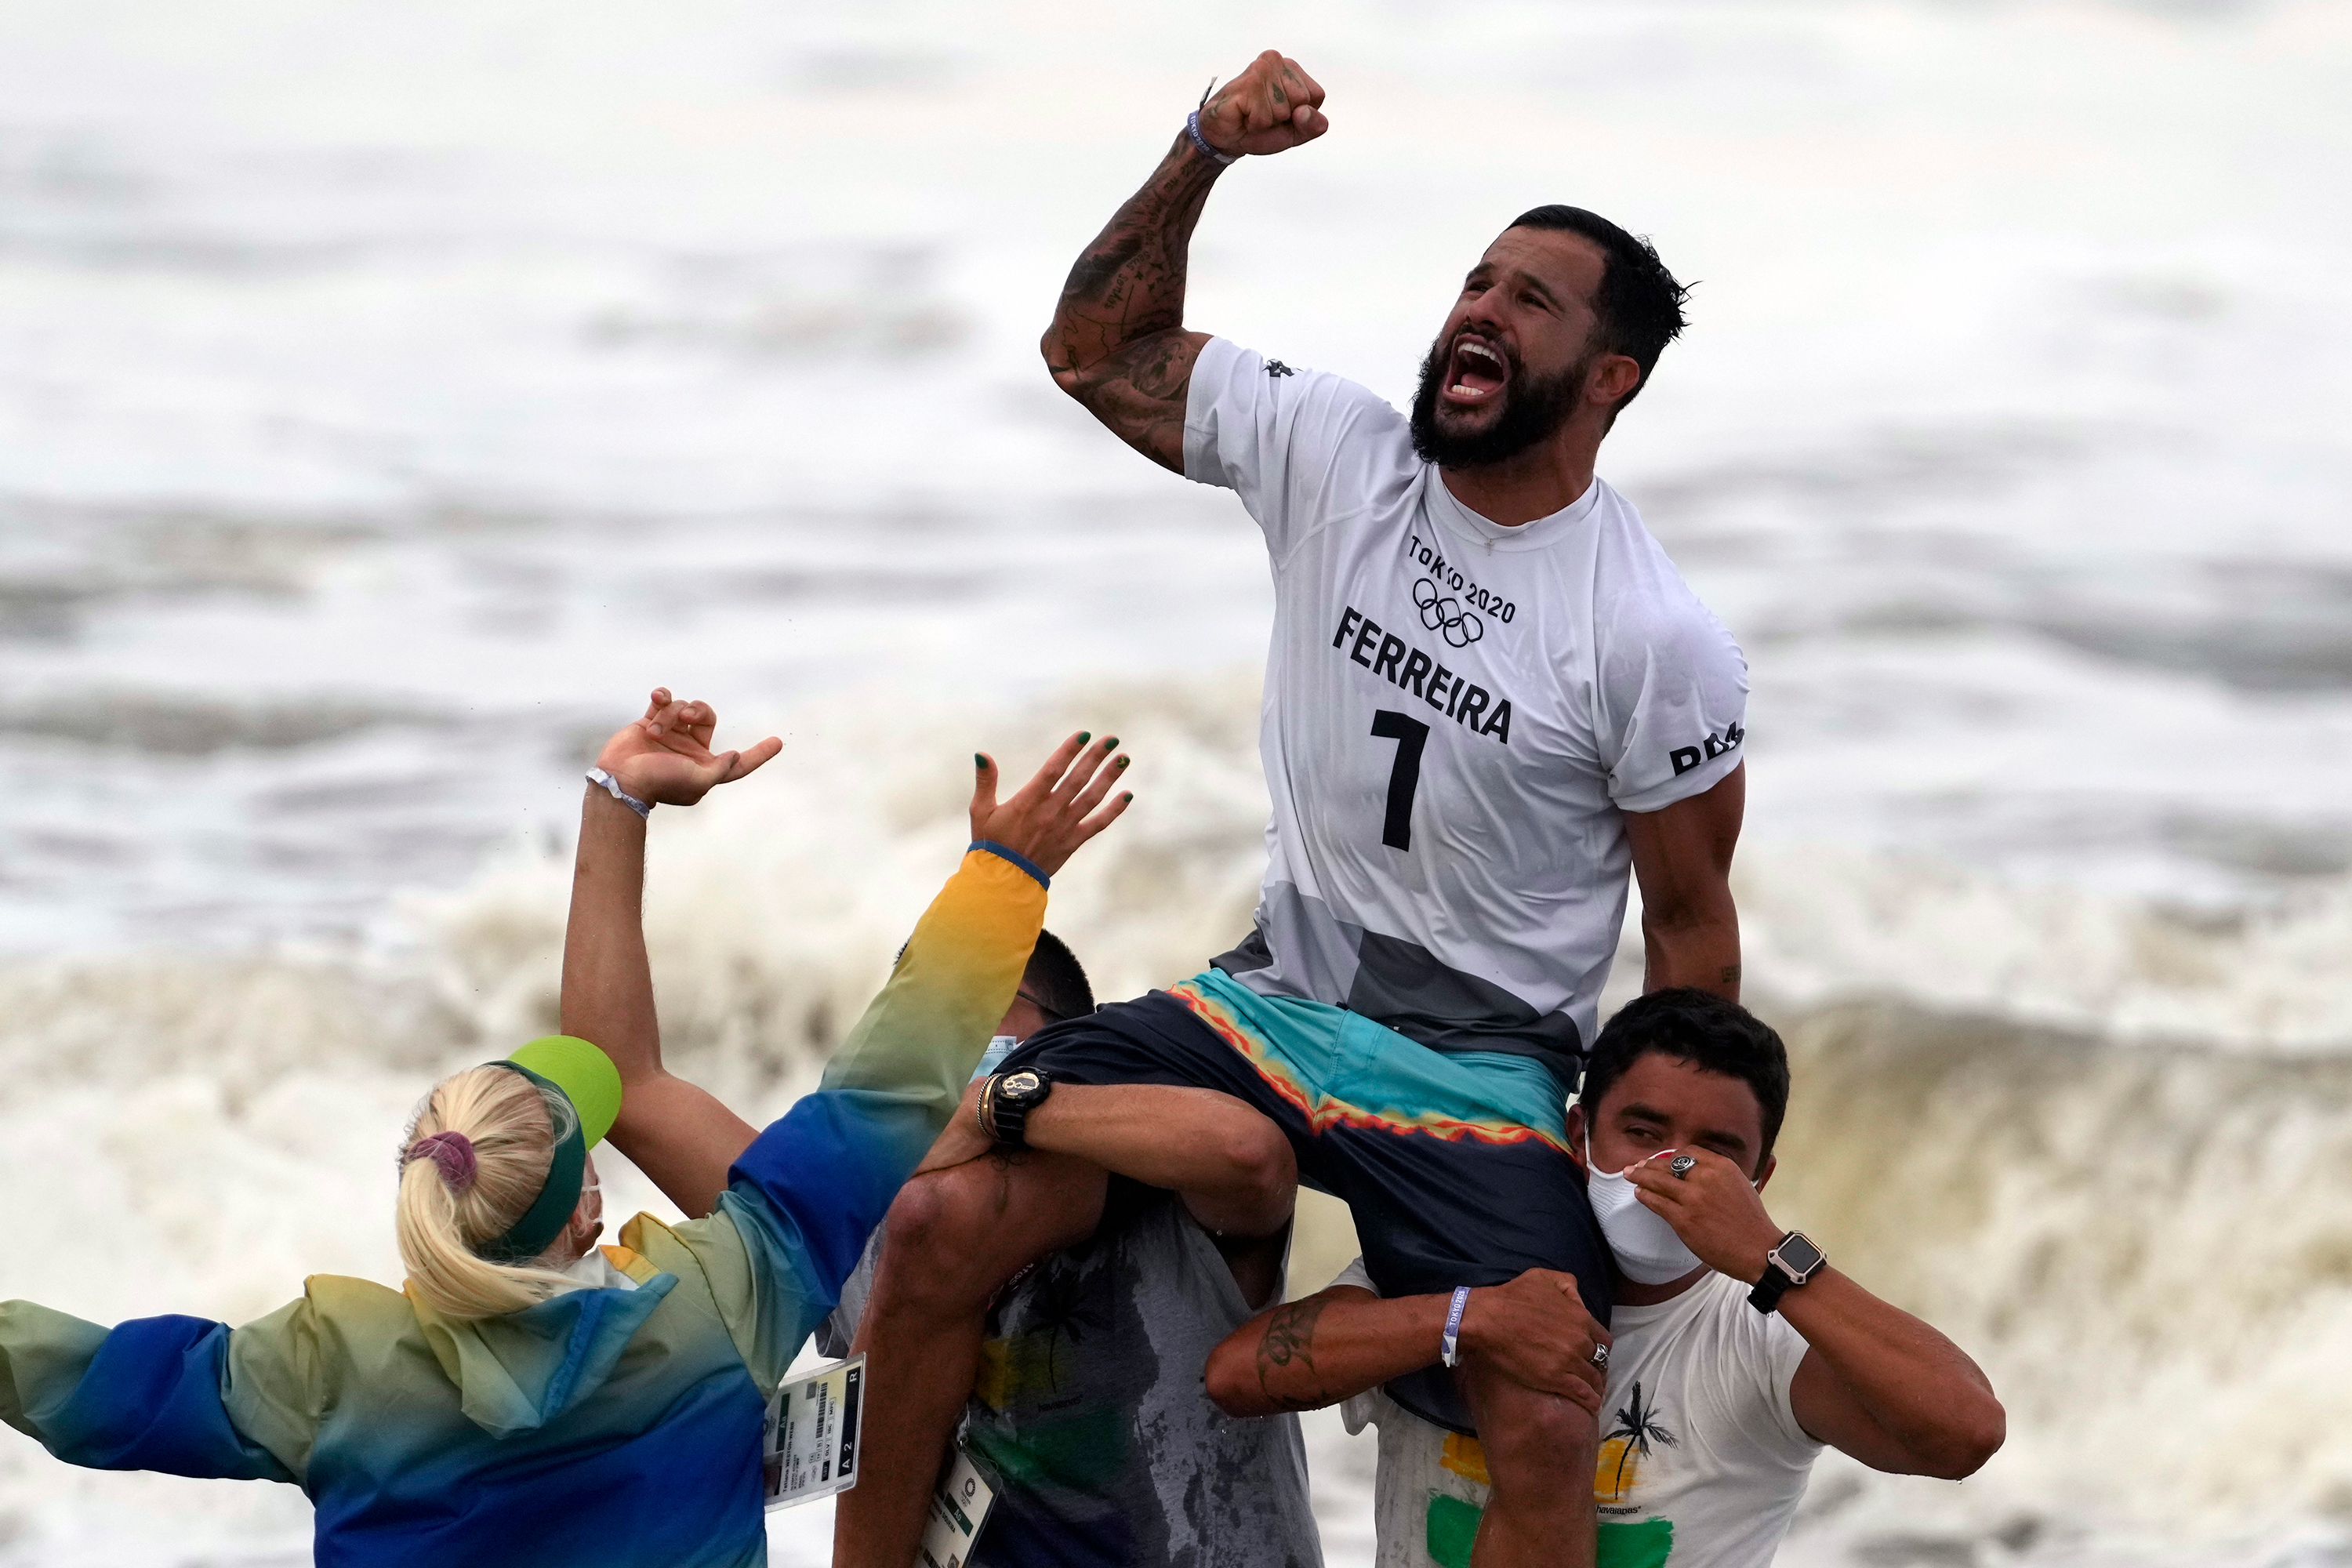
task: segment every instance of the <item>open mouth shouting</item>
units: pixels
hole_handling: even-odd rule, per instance
[[[1504,348],[1466,331],[1456,339],[1450,354],[1443,386],[1443,401],[1451,405],[1465,409],[1482,405],[1497,398],[1508,385],[1512,369]]]

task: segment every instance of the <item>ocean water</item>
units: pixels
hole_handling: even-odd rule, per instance
[[[0,1288],[101,1321],[163,1310],[257,1316],[320,1270],[395,1279],[388,1153],[425,1084],[551,1023],[579,768],[656,681],[714,701],[730,734],[786,738],[766,772],[656,826],[647,919],[673,1057],[754,1115],[807,1088],[958,847],[970,751],[1030,757],[1067,727],[1118,731],[1138,756],[1135,811],[1057,881],[1054,918],[1112,995],[1184,974],[1244,929],[1265,805],[1253,730],[1270,597],[1256,535],[1234,502],[1134,458],[1049,386],[1034,351],[1068,260],[1153,163],[1204,82],[1276,44],[1330,89],[1328,138],[1224,179],[1194,246],[1192,322],[1403,398],[1461,270],[1517,210],[1571,199],[1645,232],[1696,289],[1691,331],[1612,438],[1602,461],[1750,656],[1751,805],[1737,876],[1753,990],[1796,1051],[1797,1098],[1772,1201],[1868,1285],[1928,1315],[1984,1363],[2011,1412],[2009,1447],[1966,1484],[1894,1480],[1825,1459],[1785,1559],[1867,1568],[2339,1563],[2352,1559],[2352,825],[2339,782],[2352,755],[2352,6],[2277,3],[1207,4],[1172,15],[1049,4],[981,12],[927,0],[795,7],[15,0],[0,12],[0,1184],[14,1201]],[[70,1472],[21,1441],[0,1445],[0,1565],[260,1564],[305,1561],[307,1512],[291,1490]],[[1369,1562],[1369,1451],[1318,1418],[1312,1439],[1329,1560]],[[1348,1251],[1328,1215],[1301,1237],[1296,1289],[1318,1287]],[[823,1511],[777,1517],[779,1563],[823,1561]],[[625,1169],[607,1178],[615,1207],[659,1201]]]

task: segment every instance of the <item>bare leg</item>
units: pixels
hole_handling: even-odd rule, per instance
[[[1455,1375],[1475,1421],[1492,1484],[1490,1495],[1473,1548],[1471,1568],[1593,1568],[1596,1550],[1593,1479],[1597,1459],[1598,1428],[1594,1415],[1566,1398],[1532,1390],[1476,1362],[1465,1362]]]
[[[1071,1156],[1030,1152],[991,1155],[916,1177],[903,1188],[889,1211],[873,1294],[854,1344],[868,1356],[861,1436],[863,1473],[837,1507],[834,1559],[836,1568],[908,1568],[919,1548],[930,1493],[977,1373],[986,1311],[996,1292],[1024,1265],[1090,1237],[1100,1221],[1107,1183],[1103,1169]]]

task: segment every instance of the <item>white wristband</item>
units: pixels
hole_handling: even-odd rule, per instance
[[[648,818],[652,805],[634,797],[624,791],[615,778],[601,767],[592,767],[585,775],[587,781],[605,789],[612,796],[633,811],[642,819]]]
[[[1455,1367],[1459,1361],[1457,1336],[1471,1290],[1470,1287],[1460,1287],[1454,1291],[1441,1342],[1442,1362],[1446,1368]]]

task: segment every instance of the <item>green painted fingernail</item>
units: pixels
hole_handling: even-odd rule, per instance
[[[984,770],[988,764],[984,754],[975,753],[974,760],[976,768]]]
[[[1118,743],[1118,738],[1115,736],[1106,738],[1102,744],[1106,750],[1115,749]]]
[[[1081,731],[1077,737],[1082,745],[1091,739],[1091,732],[1087,731]]]
[[[1119,768],[1123,768],[1129,764],[1131,759],[1125,756],[1121,756],[1117,759],[1115,765]]]
[[[1134,798],[1132,792],[1124,792],[1121,798],[1123,803],[1131,803]]]

